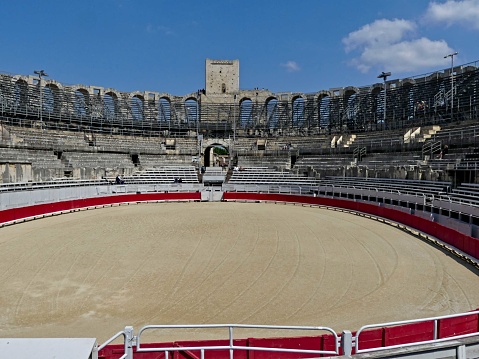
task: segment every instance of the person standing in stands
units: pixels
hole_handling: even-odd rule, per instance
[[[444,146],[441,152],[440,153],[439,158],[441,159],[445,159],[443,158],[447,155],[448,151],[448,145],[444,145]]]

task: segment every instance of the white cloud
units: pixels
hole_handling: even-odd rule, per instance
[[[347,37],[342,40],[343,43],[347,52],[358,48],[376,46],[380,46],[396,42],[402,39],[407,33],[412,32],[416,29],[416,25],[411,21],[400,19],[389,20],[385,19],[381,19],[373,22],[362,27],[358,30],[350,33]]]
[[[389,20],[385,19],[375,21],[360,28],[359,30],[352,32],[342,40],[346,52],[350,52],[354,50],[358,52],[358,56],[351,60],[350,64],[356,67],[361,72],[365,73],[373,68],[379,71],[404,72],[410,72],[437,66],[443,66],[446,64],[444,60],[444,55],[453,51],[444,40],[432,40],[424,37],[416,39],[411,37],[415,34],[417,26],[414,22],[406,20],[400,19]]]
[[[361,54],[358,58],[352,60],[351,63],[357,67],[362,72],[367,72],[373,67],[379,70],[384,70],[394,72],[408,72],[436,66],[444,66],[446,63],[443,56],[453,51],[445,41],[435,41],[425,38],[421,38],[410,41],[403,41],[381,47],[370,47],[364,48]]]
[[[444,23],[448,25],[459,24],[479,30],[479,0],[467,0],[457,1],[449,0],[444,3],[431,2],[429,5],[424,18],[429,21],[433,22]]]
[[[294,61],[288,61],[285,63],[281,64],[281,66],[286,68],[288,72],[295,72],[300,71],[300,68],[298,64]]]

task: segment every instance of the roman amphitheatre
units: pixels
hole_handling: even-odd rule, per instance
[[[241,89],[239,85],[239,60],[205,60],[205,88],[182,96],[152,91],[123,92],[107,87],[63,84],[36,70],[35,75],[0,75],[0,274],[2,278],[0,333],[1,337],[95,337],[102,345],[89,351],[116,359],[108,339],[117,332],[138,351],[137,332],[144,325],[252,324],[282,326],[324,326],[332,328],[329,339],[321,336],[321,354],[355,353],[359,350],[396,350],[398,345],[449,345],[455,350],[467,345],[469,353],[475,350],[468,340],[478,334],[479,182],[478,118],[479,114],[479,68],[475,62],[409,78],[389,79],[390,73],[381,73],[381,81],[362,87],[351,86],[319,90],[315,93],[273,92],[266,89]],[[142,337],[152,342],[226,338],[216,330],[171,328]],[[299,335],[281,330],[269,332],[251,328],[236,337],[255,339]],[[352,335],[345,333],[371,324],[378,326]],[[282,347],[287,341],[269,344]]]
[[[102,342],[126,325],[138,327],[148,324],[199,324],[222,323],[328,326],[338,331],[345,329],[355,330],[366,324],[433,316],[472,310],[479,307],[479,278],[476,270],[448,253],[393,226],[352,214],[310,206],[263,203],[172,203],[125,205],[71,213],[1,228],[0,271],[2,275],[1,328],[0,335],[18,337],[96,337]],[[161,340],[177,340],[182,338],[182,333],[162,332]],[[210,333],[189,333],[186,338],[210,339]]]

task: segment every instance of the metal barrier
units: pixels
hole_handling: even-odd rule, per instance
[[[127,327],[115,335],[98,347],[98,351],[104,348],[114,340],[123,335],[124,337],[124,354],[120,359],[133,359],[133,351],[132,347],[136,346],[135,352],[139,353],[144,352],[163,352],[166,359],[169,359],[169,352],[190,351],[199,351],[201,354],[201,359],[203,359],[206,351],[228,350],[230,359],[234,358],[234,352],[239,350],[250,351],[276,352],[291,353],[299,353],[319,355],[339,355],[339,351],[340,345],[338,336],[334,330],[328,327],[314,326],[284,326],[262,325],[224,324],[202,324],[198,325],[149,325],[142,327],[139,331],[137,337],[133,336],[133,327]],[[325,331],[332,335],[334,339],[334,350],[293,349],[268,347],[248,346],[235,345],[233,336],[235,327],[237,329],[256,329],[279,330],[302,331]],[[160,329],[228,329],[228,345],[209,345],[187,346],[155,347],[141,347],[141,335],[146,331]],[[322,342],[318,339],[318,346]]]
[[[119,337],[122,336],[124,337],[124,354],[119,358],[117,359],[129,359],[133,358],[132,343],[133,345],[133,327],[129,326],[128,325],[125,329],[117,333],[102,344],[96,348],[97,353],[98,352],[103,349],[109,344]]]
[[[382,323],[362,326],[353,337],[350,330],[344,330],[340,336],[332,328],[320,326],[284,326],[262,325],[227,324],[172,325],[146,325],[139,330],[137,336],[134,336],[133,327],[127,326],[124,330],[117,333],[96,349],[97,353],[123,334],[124,340],[124,351],[120,359],[134,359],[134,353],[161,352],[168,359],[171,352],[200,351],[200,358],[204,359],[207,351],[229,350],[229,359],[234,359],[234,351],[248,351],[296,353],[337,356],[341,354],[349,357],[353,352],[356,354],[395,349],[404,349],[408,352],[412,351],[409,347],[428,344],[433,345],[450,341],[458,343],[456,340],[479,336],[479,332],[477,328],[472,332],[439,338],[439,321],[448,319],[479,315],[479,310],[470,312],[410,320]],[[334,350],[297,349],[259,346],[253,346],[235,345],[234,329],[257,329],[303,331],[324,331],[332,335],[334,342]],[[227,345],[202,345],[200,340],[197,345],[181,346],[165,343],[171,346],[155,346],[141,347],[141,337],[144,332],[151,330],[161,330],[164,329],[224,329],[228,331]],[[396,345],[387,345],[370,348],[361,349],[361,334],[365,331],[372,329],[384,329],[412,324],[429,323],[433,324],[432,339],[414,341],[408,336],[407,338],[409,342]],[[322,341],[318,339],[318,346]],[[133,347],[137,348],[133,352]]]
[[[440,320],[452,318],[458,318],[473,315],[478,315],[479,311],[474,311],[472,312],[462,313],[450,315],[417,319],[393,322],[368,325],[363,326],[356,332],[355,341],[355,349],[356,353],[362,353],[375,351],[389,349],[401,348],[424,344],[432,344],[475,336],[479,335],[479,329],[472,333],[456,335],[444,338],[438,338],[438,325]],[[360,343],[361,345],[360,336],[362,332],[369,329],[389,327],[418,323],[425,323],[428,322],[432,322],[434,327],[433,332],[433,338],[429,340],[413,342],[405,344],[395,345],[374,348],[362,349],[361,350]]]

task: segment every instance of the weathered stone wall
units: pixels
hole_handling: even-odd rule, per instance
[[[231,94],[237,92],[239,89],[239,60],[218,60],[206,59],[206,77],[205,81],[206,87],[205,89],[207,94]]]
[[[24,182],[31,181],[33,177],[32,171],[32,167],[31,163],[0,163],[0,177],[1,183]]]

